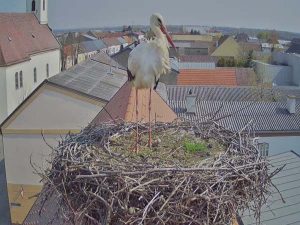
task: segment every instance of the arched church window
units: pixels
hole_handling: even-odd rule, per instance
[[[33,0],[32,3],[32,11],[34,12],[36,9],[36,5],[35,0]]]

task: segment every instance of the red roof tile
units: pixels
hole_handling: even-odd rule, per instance
[[[93,32],[94,35],[99,39],[107,38],[116,37],[121,37],[127,34],[127,32]]]
[[[117,37],[109,37],[107,38],[103,38],[102,41],[106,44],[104,45],[110,46],[114,46],[121,45],[121,44],[118,39]]]
[[[177,84],[178,85],[211,85],[232,86],[237,86],[236,75],[235,69],[233,68],[218,68],[216,69],[190,69],[180,70],[180,73],[178,77]]]
[[[115,95],[100,113],[96,117],[92,122],[92,124],[99,124],[104,122],[108,122],[114,120],[122,120],[128,122],[135,122],[136,118],[135,108],[136,106],[136,93],[135,88],[131,86],[131,84],[127,82]],[[161,122],[172,122],[177,117],[173,110],[169,107],[167,103],[154,91],[152,91],[152,102],[151,117],[153,121],[155,120]],[[145,122],[149,122],[149,116],[148,112],[149,108],[148,106],[149,98],[149,89],[139,89],[138,92],[139,101],[138,105],[139,115],[139,121]]]
[[[0,13],[0,66],[4,66],[13,64],[24,61],[30,59],[30,55],[33,54],[60,48],[60,46],[47,25],[41,25],[35,15],[31,13]]]

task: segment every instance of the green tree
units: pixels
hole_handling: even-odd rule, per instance
[[[226,58],[222,57],[218,60],[217,65],[219,67],[224,67],[225,65],[225,59]]]
[[[250,67],[251,65],[251,63],[253,59],[253,50],[249,51],[249,52],[247,56],[246,60],[244,64],[244,67]]]
[[[261,40],[267,40],[269,36],[269,33],[265,31],[261,31],[263,32],[260,32],[257,34],[257,38]]]
[[[278,33],[274,30],[275,31],[271,31],[268,36],[267,42],[271,44],[278,44],[279,43],[278,40]]]

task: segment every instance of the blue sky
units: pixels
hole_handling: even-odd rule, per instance
[[[165,18],[168,24],[185,24],[208,25],[259,28],[264,28],[291,31],[300,33],[300,15],[299,11],[300,7],[300,0],[201,0],[150,0],[146,1],[142,0],[49,0],[49,24],[53,29],[66,28],[93,27],[132,24],[148,24],[149,16],[154,12],[160,12]],[[25,6],[26,0],[0,0],[0,12],[20,12],[25,11]]]

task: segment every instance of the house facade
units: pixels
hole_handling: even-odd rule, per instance
[[[27,2],[27,13],[0,13],[0,88],[0,123],[44,80],[60,72],[60,46],[47,24],[47,0],[42,1],[38,0],[28,1]]]

